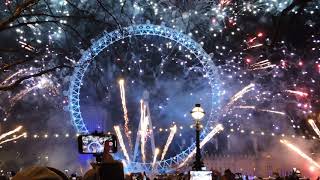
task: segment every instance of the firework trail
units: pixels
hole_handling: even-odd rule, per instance
[[[218,133],[224,129],[222,125],[223,124],[219,124],[217,125],[216,125],[206,137],[202,140],[200,144],[200,148],[202,148],[205,144],[211,140],[213,136],[214,136]],[[196,152],[196,149],[194,149],[187,157],[178,167],[179,168],[183,167],[188,160],[192,157],[193,157]]]
[[[251,43],[254,42],[257,38],[258,37],[254,37],[252,38],[247,42]]]
[[[258,109],[254,106],[234,106],[234,108],[245,109],[253,109],[257,111],[272,113],[281,115],[285,116],[286,114],[286,113],[279,111],[264,109]]]
[[[42,78],[37,82],[38,83],[32,86],[33,87],[28,87],[24,90],[19,93],[10,99],[10,102],[12,108],[16,103],[16,102],[20,100],[26,95],[35,89],[43,89],[51,85],[51,81],[47,78]],[[55,91],[58,92],[58,89],[57,88],[52,86]]]
[[[312,127],[313,129],[320,138],[320,131],[316,124],[315,125],[315,121],[313,119],[309,119],[308,122]]]
[[[270,110],[266,109],[258,109],[258,111],[266,112],[271,113],[277,114],[281,115],[286,116],[286,113],[279,111]]]
[[[169,136],[166,143],[161,157],[161,161],[163,160],[171,143],[177,130],[177,128],[175,124],[171,129]]]
[[[297,95],[303,97],[307,97],[308,95],[309,94],[301,91],[289,90],[285,90],[285,92]]]
[[[155,167],[157,157],[159,154],[160,150],[157,148],[156,147],[154,154],[152,165],[152,167]]]
[[[263,44],[256,44],[251,46],[250,46],[247,48],[243,50],[246,50],[254,48],[263,46]]]
[[[288,141],[284,139],[280,139],[280,142],[285,145],[290,149],[297,153],[300,156],[306,160],[314,166],[318,168],[319,169],[320,169],[320,165],[316,162],[310,157],[307,155],[297,147],[296,146],[292,144]]]
[[[144,163],[146,159],[145,152],[145,144],[147,139],[148,123],[148,119],[146,118],[149,118],[145,116],[146,112],[146,107],[143,102],[143,100],[141,100],[140,103],[140,113],[141,111],[140,124],[141,126],[139,132],[141,136],[141,149],[142,159]]]
[[[15,136],[12,138],[1,141],[0,140],[0,145],[2,145],[2,144],[16,140],[22,137],[26,137],[27,133],[25,132],[22,134],[17,136],[13,135]]]
[[[255,85],[253,84],[249,84],[249,85],[245,87],[233,96],[227,105],[225,106],[224,111],[225,112],[227,112],[232,105],[238,100],[241,98],[247,93],[253,90],[254,90]]]
[[[33,90],[37,88],[37,86],[31,86],[33,87],[28,87],[28,88],[20,92],[16,95],[10,99],[10,103],[12,107],[13,106],[15,105],[17,101],[21,100],[24,96]]]
[[[130,148],[132,149],[132,142],[131,137],[129,131],[130,133],[129,126],[128,128],[129,122],[128,113],[126,105],[126,100],[124,84],[124,80],[122,79],[120,79],[119,82],[120,93],[121,97],[122,105],[124,115],[125,125],[124,123],[126,137],[128,138]]]
[[[122,162],[124,168],[126,168],[128,165],[126,161],[124,160],[120,161]]]
[[[255,106],[251,106],[247,105],[245,106],[239,105],[241,106],[234,106],[234,108],[245,109],[256,109],[256,107]]]
[[[249,68],[249,70],[253,71],[258,70],[266,69],[275,67],[277,65],[272,64],[269,60],[262,60],[264,61],[260,61],[251,65]]]
[[[21,47],[27,50],[32,52],[35,51],[35,48],[32,46],[28,44],[23,41],[19,41],[18,41],[20,45],[21,43]]]
[[[5,84],[10,80],[19,74],[25,71],[25,69],[20,69],[20,70],[15,73],[14,73],[8,77],[4,80],[2,80],[4,81],[0,83],[1,84]],[[9,84],[9,85],[13,85],[11,84],[13,83]]]
[[[22,126],[18,126],[17,128],[6,133],[0,135],[0,140],[1,140],[8,136],[20,131],[23,127]]]
[[[220,0],[219,5],[219,6],[223,7],[229,5],[231,2],[231,0]]]
[[[82,166],[79,167],[81,175],[84,176],[84,174],[85,174],[83,169]]]
[[[124,143],[123,138],[121,133],[120,128],[119,126],[114,126],[114,129],[118,138],[120,145],[121,148],[123,152],[125,157],[126,157],[127,161],[130,162],[130,159],[126,148]]]

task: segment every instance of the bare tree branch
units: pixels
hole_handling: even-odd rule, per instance
[[[5,86],[0,86],[0,91],[5,91],[10,90],[16,87],[22,83],[24,81],[31,78],[39,77],[43,75],[48,73],[53,72],[58,69],[65,68],[73,69],[71,68],[74,68],[68,65],[61,65],[59,66],[58,66],[48,69],[41,71],[37,73],[22,77],[13,83],[9,85]]]
[[[30,25],[34,24],[38,24],[51,23],[59,23],[59,21],[57,20],[49,20],[47,21],[35,21],[20,23],[10,26],[9,26],[2,28],[0,26],[0,31],[6,30],[19,27]]]
[[[22,50],[26,50],[22,48],[21,49],[15,48],[0,48],[0,51],[3,52],[18,52]]]
[[[3,67],[0,67],[0,72],[5,71],[3,70],[7,70],[21,64],[23,64],[32,60],[32,58],[28,58],[30,59],[20,60],[18,60],[13,63],[4,65]]]
[[[117,25],[120,30],[122,30],[122,28],[120,24],[117,20],[115,16],[106,8],[100,0],[97,0],[97,1],[100,6],[107,14],[111,16],[114,21]]]
[[[23,3],[19,5],[18,4],[12,16],[10,17],[6,20],[4,20],[0,21],[0,31],[6,28],[9,24],[13,22],[18,18],[20,17],[20,16],[26,9],[35,4],[39,1],[37,0],[25,0],[27,1],[23,1]]]
[[[39,17],[43,16],[44,17],[48,17],[62,19],[86,19],[101,23],[102,21],[97,20],[94,15],[82,16],[72,16],[58,15],[50,14],[40,13],[36,13],[34,14],[23,14],[18,18],[25,17]]]

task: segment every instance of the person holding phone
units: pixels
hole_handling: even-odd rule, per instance
[[[78,138],[78,147],[79,153],[84,154],[90,154],[99,155],[103,153],[104,149],[104,145],[107,144],[109,145],[109,153],[116,153],[117,151],[117,138],[115,135],[109,134],[107,134],[95,132],[94,133],[86,135],[80,135]]]
[[[112,156],[109,152],[110,152],[110,147],[108,143],[104,143],[104,148],[102,156],[102,161],[100,162],[92,163],[92,169],[89,170],[84,176],[83,180],[124,180],[124,177],[123,164],[119,161],[114,160]]]

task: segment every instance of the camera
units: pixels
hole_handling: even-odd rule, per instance
[[[102,154],[104,150],[104,146],[106,145],[109,146],[109,153],[116,153],[117,151],[117,139],[115,135],[109,134],[100,133],[94,132],[96,133],[84,135],[80,135],[78,138],[78,147],[79,153],[84,154]]]

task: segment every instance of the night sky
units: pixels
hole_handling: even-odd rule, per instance
[[[0,147],[0,155],[15,157],[11,166],[39,163],[57,165],[64,164],[73,165],[61,159],[58,154],[72,154],[72,159],[78,159],[76,140],[77,131],[72,122],[68,96],[73,73],[81,64],[79,60],[95,41],[105,33],[141,24],[152,24],[170,28],[193,39],[211,58],[212,65],[206,66],[190,50],[175,41],[157,36],[132,36],[116,42],[106,48],[92,59],[82,81],[79,99],[83,119],[89,131],[95,130],[114,133],[113,126],[119,125],[125,138],[125,129],[124,110],[118,83],[120,79],[124,80],[125,93],[131,139],[134,143],[140,119],[140,102],[146,90],[150,95],[148,102],[153,126],[148,129],[153,131],[157,147],[163,149],[172,128],[176,124],[177,131],[168,152],[166,159],[174,156],[191,145],[193,138],[193,122],[189,113],[195,103],[201,103],[207,114],[202,123],[209,130],[222,123],[224,129],[217,138],[224,143],[228,137],[243,139],[245,145],[236,153],[251,152],[252,144],[246,142],[253,136],[264,136],[268,139],[265,148],[285,137],[290,139],[294,138],[311,143],[319,140],[320,132],[317,128],[320,123],[320,93],[319,89],[320,73],[320,1],[277,0],[241,1],[234,0],[194,1],[119,0],[110,2],[79,0],[28,0],[24,1],[2,0],[0,5]],[[23,126],[12,134],[2,138],[1,135],[18,127]],[[305,151],[314,152],[316,143]],[[4,141],[18,136],[20,138],[9,142]],[[215,73],[209,74],[207,68],[212,68]],[[225,153],[224,147],[215,153]],[[122,152],[118,154],[119,158],[123,158]],[[151,136],[147,132],[147,139]]]

